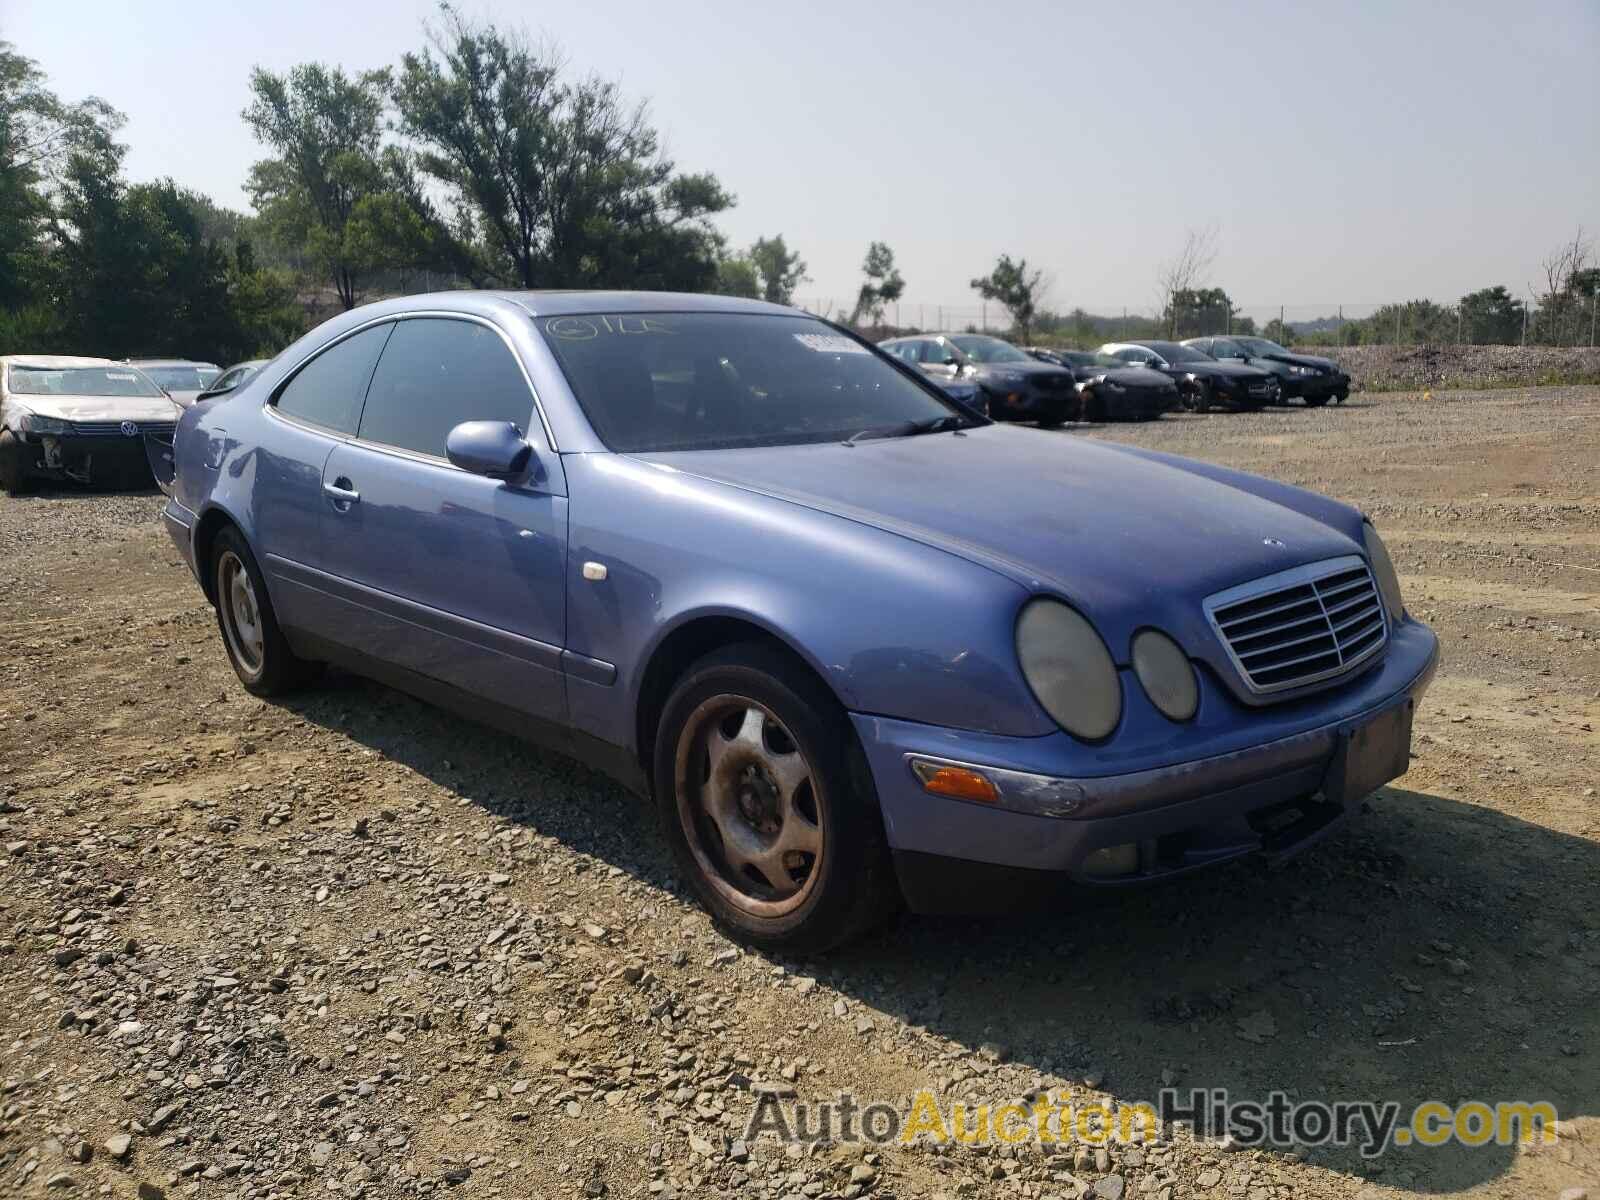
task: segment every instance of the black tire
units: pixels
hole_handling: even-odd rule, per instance
[[[1330,397],[1327,395],[1316,397],[1312,397],[1308,396],[1304,398],[1305,406],[1309,408],[1316,408],[1321,407],[1327,404]]]
[[[259,566],[240,532],[230,524],[215,536],[208,565],[219,629],[230,663],[248,692],[261,697],[277,696],[305,685],[321,673],[322,664],[301,659],[292,652],[278,624]],[[254,619],[246,627],[244,596]]]
[[[1194,386],[1194,390],[1186,394],[1186,403],[1190,411],[1203,414],[1209,412],[1215,395],[1210,384],[1198,381]]]
[[[1084,394],[1081,409],[1082,419],[1089,422],[1102,423],[1107,422],[1107,413],[1103,399],[1093,390]]]
[[[683,877],[719,926],[741,941],[772,952],[818,954],[863,933],[897,912],[899,901],[871,775],[842,706],[800,663],[778,648],[751,641],[724,647],[700,659],[677,681],[664,705],[655,740],[653,779],[658,815]],[[778,858],[776,887],[762,868],[730,861],[753,846]],[[805,850],[784,850],[792,819],[817,846],[807,862]],[[802,780],[783,798],[781,778]],[[736,843],[733,854],[721,830],[730,826]],[[766,768],[777,762],[788,763],[779,774]]]
[[[8,430],[0,430],[0,486],[8,495],[17,496],[25,493],[30,482],[25,462],[25,450],[23,444]]]

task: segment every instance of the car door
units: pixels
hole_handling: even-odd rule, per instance
[[[324,638],[331,630],[319,577],[329,569],[323,530],[323,468],[335,445],[355,433],[368,383],[393,324],[389,321],[363,327],[322,347],[273,390],[256,448],[230,458],[223,468],[248,491],[255,547],[279,621],[295,645],[302,633]],[[218,436],[218,451],[227,448],[226,437]]]
[[[333,571],[339,641],[374,661],[402,668],[542,719],[560,722],[566,710],[561,661],[564,640],[567,502],[560,463],[545,441],[528,379],[506,339],[482,319],[431,315],[400,319],[376,366],[354,438],[336,447],[323,468],[323,529]],[[451,427],[468,420],[510,420],[530,439],[536,461],[527,481],[506,482],[463,471],[448,462],[444,443]]]

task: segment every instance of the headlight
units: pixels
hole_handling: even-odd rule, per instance
[[[1108,736],[1117,726],[1121,711],[1120,683],[1114,662],[1102,639],[1086,618],[1068,606],[1052,599],[1037,598],[1025,605],[1017,624],[1016,641],[1020,667],[1033,693],[1050,716],[1067,732],[1085,740],[1097,740]]]
[[[1001,372],[996,374],[995,378],[997,382],[1006,387],[1016,387],[1023,384],[1025,378],[1021,373],[1007,372]]]
[[[1310,366],[1304,365],[1290,364],[1290,372],[1297,375],[1311,376],[1315,376],[1320,373],[1317,368]]]
[[[41,416],[33,414],[26,414],[21,419],[21,427],[26,433],[44,435],[63,435],[69,432],[71,428],[70,423],[61,419]]]
[[[1136,635],[1132,643],[1132,662],[1134,670],[1148,696],[1157,709],[1173,721],[1187,721],[1195,715],[1198,703],[1198,689],[1194,669],[1182,649],[1168,636],[1155,630],[1147,629]]]
[[[1391,620],[1399,621],[1404,612],[1403,601],[1399,579],[1391,558],[1383,541],[1369,520],[1363,523],[1363,539],[1368,560]]]

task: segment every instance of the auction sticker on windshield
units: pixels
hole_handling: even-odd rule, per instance
[[[865,347],[847,337],[840,335],[803,333],[793,335],[801,344],[814,351],[822,353],[841,353],[864,354],[868,353]]]

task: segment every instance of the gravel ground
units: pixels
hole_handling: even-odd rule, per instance
[[[780,962],[733,947],[680,892],[647,813],[599,776],[374,685],[340,675],[285,705],[251,699],[230,674],[208,609],[154,521],[159,499],[63,492],[0,504],[0,1193],[31,1195],[585,1197],[1226,1197],[1230,1200],[1454,1194],[1551,1197],[1584,1185],[1600,1196],[1600,779],[1600,387],[1357,399],[1343,408],[1193,417],[1038,435],[1116,438],[1259,471],[1362,503],[1389,536],[1412,605],[1441,631],[1447,662],[1418,719],[1417,761],[1346,830],[1279,872],[1244,863],[1183,883],[1004,922],[902,920],[893,931],[821,962]],[[1553,1146],[1395,1151],[1367,1164],[1352,1150],[1244,1151],[1170,1131],[1153,1145],[888,1149],[741,1140],[757,1095],[905,1100],[924,1086],[948,1100],[1054,1096],[1113,1104],[1145,1100],[1172,1081],[1257,1096],[1282,1087],[1302,1098],[1552,1099],[1565,1120]]]

